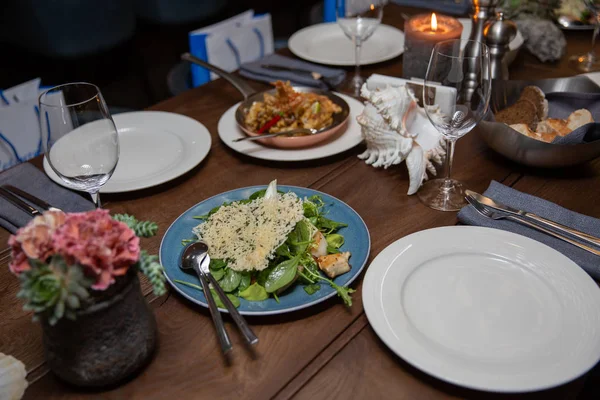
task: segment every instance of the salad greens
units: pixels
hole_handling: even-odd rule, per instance
[[[239,298],[243,298],[249,301],[262,301],[272,297],[279,302],[278,296],[295,284],[302,284],[307,294],[312,295],[321,289],[321,283],[326,283],[335,290],[347,306],[352,306],[351,293],[356,292],[353,289],[337,285],[331,280],[322,275],[316,262],[311,253],[315,233],[319,231],[323,234],[327,242],[327,254],[339,253],[339,249],[344,243],[344,237],[337,231],[348,225],[325,218],[324,210],[325,203],[320,195],[313,195],[303,200],[304,219],[297,223],[285,242],[276,249],[275,254],[268,267],[261,271],[238,271],[228,268],[227,260],[211,259],[209,268],[211,273],[231,299],[235,298],[234,306],[240,306]],[[268,188],[255,192],[247,199],[238,202],[248,203],[257,198],[273,196],[275,191],[271,184]],[[221,207],[232,203],[226,203],[214,208],[204,215],[193,217],[197,219],[206,220]],[[184,281],[176,280],[176,282],[201,290],[200,286]],[[184,245],[194,240],[190,239],[182,241]],[[212,293],[214,298],[218,299],[217,293]]]

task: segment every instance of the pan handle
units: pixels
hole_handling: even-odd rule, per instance
[[[220,68],[212,64],[206,62],[186,52],[181,55],[181,59],[198,65],[210,70],[229,82],[243,95],[245,100],[256,92],[249,84],[242,79],[235,75],[231,73],[227,72]]]

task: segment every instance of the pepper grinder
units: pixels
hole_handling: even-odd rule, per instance
[[[484,29],[484,36],[490,52],[490,67],[492,79],[498,79],[509,80],[508,66],[505,59],[505,55],[509,50],[509,43],[515,38],[517,31],[517,26],[513,21],[505,20],[503,11],[496,14],[496,19],[487,23]]]
[[[495,10],[498,0],[472,0],[474,13],[471,15],[472,23],[472,28],[469,39],[478,42],[484,43],[485,39],[483,33],[486,22],[495,15]],[[469,46],[467,52],[471,59],[468,72],[465,78],[466,84],[468,85],[467,94],[468,98],[470,99],[477,86],[477,69],[478,67],[476,57],[479,56],[479,46]]]

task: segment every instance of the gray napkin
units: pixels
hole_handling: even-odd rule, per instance
[[[94,204],[77,193],[58,185],[49,179],[46,174],[29,163],[23,163],[1,173],[0,176],[0,184],[10,184],[23,190],[47,202],[53,206],[69,212],[78,212],[90,210],[94,208]],[[12,233],[13,233],[20,227],[25,225],[32,219],[30,215],[13,205],[3,198],[0,197],[0,225]]]
[[[489,187],[484,193],[484,195],[512,207],[530,212],[600,238],[600,220],[571,211],[548,201],[518,191],[492,180]],[[581,267],[594,279],[600,280],[600,257],[585,251],[558,239],[512,221],[502,220],[492,220],[481,215],[469,204],[458,213],[458,220],[464,224],[481,226],[505,230],[525,236],[543,243],[557,250],[572,260]]]
[[[549,106],[549,117],[554,118],[567,119],[573,111],[584,108],[588,109],[596,122],[584,125],[563,137],[558,137],[553,140],[553,144],[567,145],[591,142],[600,139],[600,108],[600,93],[550,93],[546,96]]]
[[[266,82],[272,82],[276,80],[289,81],[298,85],[317,87],[325,90],[328,89],[327,84],[318,80],[313,79],[309,73],[266,69],[261,66],[266,65],[271,65],[290,68],[319,73],[333,86],[339,85],[344,79],[346,74],[344,70],[340,69],[333,69],[302,61],[286,57],[276,54],[272,54],[260,60],[241,65],[240,70],[240,74],[245,77]]]

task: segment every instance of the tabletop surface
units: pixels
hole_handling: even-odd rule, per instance
[[[143,290],[158,320],[159,344],[153,361],[136,377],[116,388],[101,392],[83,391],[63,383],[53,376],[45,365],[39,324],[32,322],[30,313],[23,311],[20,300],[15,297],[19,282],[4,265],[0,269],[0,351],[14,356],[25,363],[30,384],[25,399],[143,398],[256,399],[402,398],[407,399],[485,398],[575,398],[583,391],[587,376],[565,385],[542,392],[514,395],[489,394],[457,387],[420,372],[389,351],[368,325],[361,299],[362,276],[355,284],[354,305],[348,309],[335,298],[310,309],[281,316],[247,318],[261,340],[253,352],[245,347],[233,324],[227,321],[234,347],[233,357],[228,361],[221,356],[209,313],[172,291],[161,297],[152,296],[148,283],[143,280]],[[456,214],[434,211],[421,204],[416,196],[407,196],[408,174],[404,165],[385,170],[373,168],[356,157],[365,149],[363,145],[333,157],[310,162],[284,163],[261,161],[235,153],[220,141],[217,134],[217,123],[223,112],[241,99],[239,93],[223,80],[217,80],[149,108],[186,115],[203,123],[211,132],[213,143],[208,157],[188,174],[161,186],[132,193],[103,196],[104,206],[113,212],[134,214],[139,219],[156,221],[160,227],[157,237],[142,240],[143,247],[156,254],[165,229],[183,212],[198,202],[222,192],[246,186],[266,184],[276,178],[280,184],[306,187],[322,191],[343,200],[361,215],[370,231],[372,242],[370,261],[389,244],[411,233],[430,228],[457,224]],[[600,181],[600,158],[579,167],[551,170],[533,169],[510,162],[488,148],[474,132],[457,142],[453,175],[473,190],[483,193],[492,179],[581,213],[600,218],[600,203],[597,198]],[[592,32],[567,32],[568,54],[558,63],[542,64],[523,49],[510,69],[511,79],[542,79],[575,75],[567,63],[568,56],[588,51]],[[384,63],[363,67],[365,77],[373,73],[401,76],[402,61],[400,57]],[[403,28],[402,12],[415,13],[414,9],[387,5],[383,23]],[[9,234],[1,232],[0,242],[6,243]],[[266,86],[252,81],[254,88],[263,90]]]

